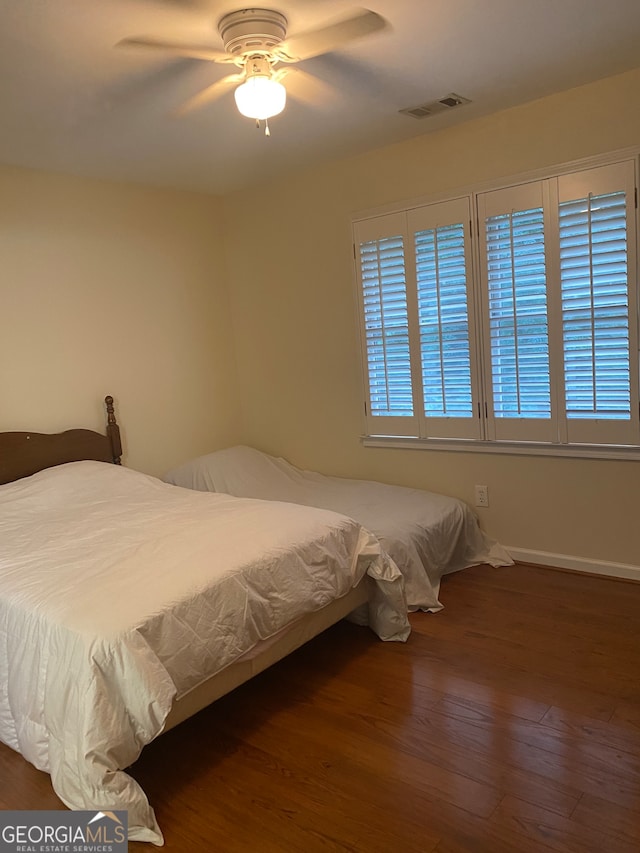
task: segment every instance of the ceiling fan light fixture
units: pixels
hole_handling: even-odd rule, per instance
[[[283,111],[286,103],[286,89],[282,84],[268,76],[256,76],[250,77],[235,90],[235,99],[238,110],[244,116],[257,120],[265,120],[277,115]]]
[[[266,121],[282,112],[286,104],[286,90],[280,81],[287,72],[288,68],[273,69],[278,63],[291,64],[335,51],[354,40],[387,28],[387,22],[378,13],[365,9],[355,9],[349,16],[287,39],[288,21],[278,10],[258,8],[245,8],[224,14],[217,24],[225,48],[224,52],[207,47],[163,41],[145,36],[123,39],[119,45],[164,51],[175,55],[234,65],[240,69],[240,73],[230,74],[202,90],[184,104],[178,113],[183,114],[211,102],[228,90],[228,86],[243,81],[235,92],[235,100],[240,113],[257,121]],[[268,123],[264,129],[268,134]]]

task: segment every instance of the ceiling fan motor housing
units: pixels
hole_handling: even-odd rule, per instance
[[[248,53],[269,53],[279,44],[283,41],[286,35],[287,19],[281,13],[266,9],[245,9],[227,14],[220,19],[218,29],[226,51],[234,56],[241,56]]]

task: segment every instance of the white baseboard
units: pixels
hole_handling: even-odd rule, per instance
[[[640,566],[596,560],[585,558],[509,546],[505,545],[505,549],[516,562],[522,562],[571,570],[581,572],[634,580],[640,582]]]

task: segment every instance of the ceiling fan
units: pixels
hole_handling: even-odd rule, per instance
[[[236,65],[240,70],[217,81],[188,100],[178,111],[183,114],[213,101],[236,83],[235,100],[240,113],[259,122],[265,120],[265,132],[269,136],[268,119],[283,111],[286,101],[286,91],[281,81],[292,70],[288,67],[275,68],[279,63],[289,65],[335,50],[352,41],[385,28],[388,24],[381,15],[366,9],[359,9],[345,17],[319,28],[286,38],[288,21],[283,14],[274,10],[259,8],[247,8],[226,14],[218,21],[218,31],[224,44],[224,52],[205,46],[179,44],[142,37],[127,38],[119,42],[118,46],[150,49],[185,57]]]

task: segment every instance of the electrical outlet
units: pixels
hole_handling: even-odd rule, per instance
[[[475,485],[475,505],[478,507],[489,507],[489,502],[488,485]]]

